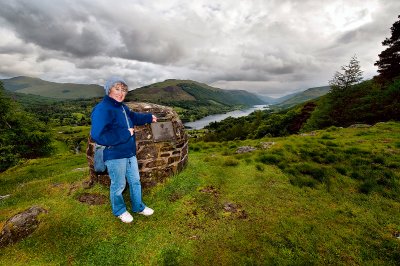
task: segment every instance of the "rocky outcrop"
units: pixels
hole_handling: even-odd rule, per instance
[[[137,144],[137,156],[142,185],[144,187],[150,187],[162,182],[168,177],[179,172],[184,168],[188,161],[188,138],[183,125],[177,114],[172,108],[155,104],[129,102],[125,104],[132,110],[136,112],[149,112],[157,116],[159,122],[143,126],[135,127],[136,140]],[[107,185],[111,184],[107,172],[101,173],[94,172],[93,162],[94,148],[94,142],[88,137],[87,157],[90,171],[91,183],[98,182]]]
[[[4,247],[10,244],[16,243],[29,235],[35,231],[39,224],[37,217],[40,213],[46,213],[48,211],[38,206],[34,206],[26,210],[15,215],[7,220],[0,233],[0,247]]]
[[[270,149],[274,144],[275,146],[275,142],[260,142],[260,144],[263,150],[264,149]]]
[[[236,150],[237,155],[238,154],[251,152],[255,150],[256,150],[256,148],[251,146],[242,146],[240,147]]]

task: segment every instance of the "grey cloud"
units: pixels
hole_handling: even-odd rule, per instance
[[[181,46],[172,38],[163,36],[163,34],[159,32],[153,32],[154,28],[149,31],[145,31],[121,29],[120,34],[125,48],[115,54],[123,58],[141,61],[145,61],[162,64],[171,63],[175,62],[184,56],[184,52]]]
[[[99,53],[106,44],[101,35],[92,28],[87,14],[79,10],[70,11],[67,6],[61,6],[57,8],[53,5],[46,9],[46,1],[40,5],[31,1],[21,1],[15,2],[3,3],[0,11],[0,15],[15,31],[19,37],[28,43],[33,43],[45,49],[57,50],[69,53],[75,56],[91,56]]]
[[[110,58],[106,57],[92,57],[90,58],[85,58],[81,59],[79,58],[73,61],[76,67],[82,69],[100,69],[106,67],[106,66],[114,64]]]
[[[352,55],[357,54],[370,74],[374,72],[373,64],[382,48],[381,41],[390,34],[390,27],[397,18],[400,2],[395,0],[364,1],[360,0],[336,1],[293,0],[267,1],[258,0],[250,1],[230,0],[194,2],[178,0],[170,1],[144,1],[116,0],[112,2],[105,0],[90,1],[86,0],[15,0],[2,3],[0,14],[3,37],[0,41],[0,75],[32,75],[70,82],[101,82],[112,74],[124,75],[133,87],[146,85],[169,78],[189,79],[216,84],[228,89],[236,88],[263,93],[281,94],[301,88],[324,85],[341,66],[347,63]],[[351,23],[348,31],[340,26],[347,22]],[[355,27],[362,18],[364,24],[370,18],[370,23]]]
[[[123,21],[116,17],[112,18],[110,13],[95,6],[84,5],[79,8],[69,7],[66,3],[58,8],[54,6],[50,8],[43,4],[39,5],[31,1],[5,3],[0,11],[0,16],[13,28],[20,38],[26,42],[35,44],[43,48],[58,51],[78,57],[88,57],[108,54],[113,56],[146,62],[150,62],[163,64],[175,62],[185,54],[181,43],[175,40],[173,32],[164,33],[166,27],[154,24],[147,25],[138,19],[131,25],[123,25]],[[116,44],[111,41],[118,37],[122,43]],[[96,15],[97,19],[90,19]]]

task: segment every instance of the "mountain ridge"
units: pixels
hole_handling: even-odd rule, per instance
[[[320,97],[326,94],[330,91],[330,86],[321,86],[319,87],[313,87],[300,92],[298,92],[281,97],[282,101],[279,101],[273,105],[276,107],[283,108],[289,108],[301,103]]]
[[[185,109],[192,108],[193,105],[198,105],[208,109],[210,106],[217,107],[251,106],[262,104],[271,104],[278,108],[287,108],[314,98],[320,97],[329,91],[329,86],[325,86],[310,88],[304,91],[292,93],[276,99],[249,92],[245,90],[237,90],[221,89],[199,82],[191,80],[168,79],[164,81],[151,84],[131,90],[126,97],[126,101],[146,101],[173,106],[183,107]],[[105,94],[102,86],[94,84],[59,83],[26,76],[19,76],[2,80],[6,90],[19,93],[36,95],[61,100],[89,99],[92,98],[101,97]]]
[[[243,90],[239,91],[225,90],[213,87],[206,84],[191,80],[168,79],[162,82],[159,82],[131,90],[127,96],[127,100],[132,100],[158,102],[193,101],[213,101],[223,105],[243,105],[265,104],[265,102],[254,94]],[[58,83],[26,76],[18,76],[7,79],[2,79],[4,87],[8,91],[41,96],[58,99],[83,99],[87,98],[102,97],[104,94],[103,86],[92,84]],[[199,92],[194,91],[193,88],[200,90]],[[182,86],[186,89],[181,88]]]
[[[42,96],[59,99],[74,99],[87,98],[100,97],[104,94],[104,90],[101,86],[94,84],[84,84],[64,83],[60,83],[43,80],[42,79],[24,76],[18,76],[12,78],[6,79],[2,79],[3,84],[5,89],[11,91],[21,93],[37,95]]]

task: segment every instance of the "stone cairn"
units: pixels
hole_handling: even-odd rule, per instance
[[[147,103],[128,102],[126,104],[132,111],[144,113],[149,112],[155,115],[158,119],[157,123],[154,123],[143,126],[136,126],[135,129],[137,149],[137,156],[142,186],[145,188],[154,186],[158,183],[162,182],[168,177],[179,172],[184,168],[188,161],[188,136],[185,131],[183,124],[176,113],[172,108],[155,104]],[[95,172],[93,164],[94,148],[94,143],[89,135],[87,150],[86,152],[90,171],[90,184],[99,183],[109,186],[110,180],[107,172],[99,173]]]

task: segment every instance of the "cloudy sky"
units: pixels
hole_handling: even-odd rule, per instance
[[[390,28],[400,13],[400,0],[198,0],[194,1],[174,0],[10,0],[1,2],[0,17],[0,79],[23,75],[51,81],[102,85],[109,75],[119,75],[124,76],[132,89],[167,79],[191,79],[224,89],[242,89],[269,96],[276,97],[313,87],[326,85],[336,71],[348,63],[351,57],[356,55],[360,62],[365,78],[370,78],[376,74],[375,62],[380,52],[386,48],[380,44],[390,34]]]

